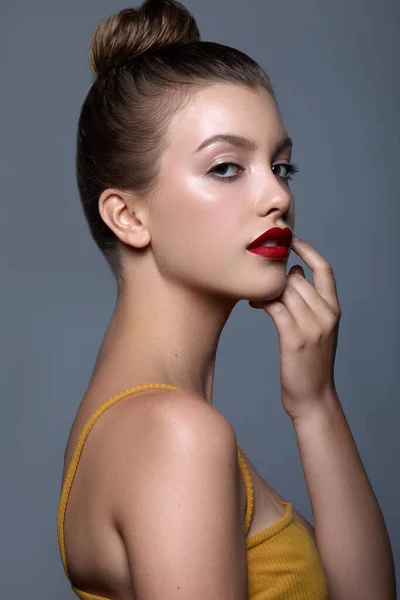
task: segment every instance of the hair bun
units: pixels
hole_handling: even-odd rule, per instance
[[[94,75],[98,76],[112,68],[126,63],[153,47],[157,47],[179,43],[194,43],[200,40],[200,33],[195,20],[188,10],[181,4],[174,0],[146,0],[139,8],[130,8],[124,9],[98,23],[91,36],[89,44],[89,65]]]

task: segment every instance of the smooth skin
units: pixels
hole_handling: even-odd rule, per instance
[[[113,189],[104,190],[99,199],[99,210],[103,219],[121,241],[123,262],[127,275],[125,289],[120,294],[100,351],[91,383],[102,392],[116,393],[131,386],[132,371],[142,373],[141,381],[164,381],[180,388],[211,404],[216,354],[219,338],[230,313],[240,300],[269,301],[279,298],[287,284],[286,265],[288,259],[273,260],[263,259],[247,250],[247,246],[265,230],[275,226],[294,230],[294,199],[286,175],[291,156],[291,147],[275,152],[278,142],[288,135],[275,102],[266,90],[252,91],[237,85],[220,84],[207,86],[173,116],[167,138],[167,147],[162,157],[158,189],[149,199]],[[253,140],[258,149],[250,150],[219,142],[197,150],[206,139],[220,133],[237,134]]]
[[[321,399],[337,394],[334,379],[334,362],[336,353],[341,312],[334,275],[331,265],[305,240],[299,238],[293,241],[292,250],[303,259],[312,272],[314,285],[308,282],[300,265],[296,265],[290,270],[285,291],[278,300],[265,303],[251,303],[256,308],[262,308],[273,320],[278,332],[280,348],[281,399],[286,413],[293,419],[310,415],[314,409],[320,409]]]
[[[112,598],[143,600],[187,598],[194,600],[246,600],[247,576],[243,499],[240,493],[240,480],[235,433],[227,419],[212,406],[213,379],[218,342],[225,323],[237,302],[244,299],[260,304],[273,317],[280,334],[284,407],[290,415],[310,408],[303,392],[329,385],[334,313],[337,309],[332,280],[324,259],[303,240],[292,247],[314,271],[315,288],[300,276],[286,274],[287,259],[267,260],[247,251],[247,246],[269,227],[294,228],[294,200],[285,171],[291,159],[291,146],[276,151],[279,142],[288,135],[275,102],[265,90],[253,91],[237,85],[213,84],[200,91],[172,118],[160,167],[159,187],[149,199],[116,189],[106,189],[99,198],[99,213],[120,241],[127,281],[118,298],[67,448],[66,465],[84,422],[100,404],[120,391],[141,383],[170,383],[178,390],[146,392],[118,404],[104,415],[88,438],[74,483],[76,498],[90,498],[90,506],[71,506],[71,530],[66,515],[66,549],[73,580],[79,588]],[[229,133],[252,139],[254,149],[218,142],[198,150],[199,146],[212,135]],[[297,372],[306,367],[307,376],[299,390]],[[302,337],[310,326],[314,336]],[[319,359],[320,344],[325,350]]]
[[[293,243],[293,249],[312,270],[314,286],[305,279],[303,270],[298,268],[289,275],[287,287],[280,298],[272,302],[255,304],[256,308],[261,307],[271,316],[278,330],[280,350],[281,394],[283,406],[293,423],[315,523],[315,541],[327,578],[330,600],[355,600],[396,599],[396,583],[393,554],[387,529],[382,512],[364,467],[340,401],[334,381],[334,366],[341,313],[332,266],[305,240],[299,239]]]

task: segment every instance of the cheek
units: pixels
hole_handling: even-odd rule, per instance
[[[168,187],[165,187],[161,197],[158,201],[157,214],[158,227],[163,226],[163,238],[166,232],[175,245],[184,245],[188,249],[195,249],[200,246],[204,249],[226,248],[227,242],[243,230],[245,221],[240,211],[244,211],[243,204],[238,197],[238,192],[229,191],[229,183],[210,182],[211,179],[189,176],[184,179],[175,177]]]
[[[196,269],[198,276],[204,269],[207,274],[215,267],[218,271],[218,263],[230,257],[241,247],[240,234],[245,228],[246,218],[244,214],[244,204],[238,197],[238,192],[229,192],[229,184],[219,183],[211,183],[200,178],[189,178],[183,181],[176,178],[167,186],[165,185],[157,201],[154,214],[153,230],[155,242],[155,251],[157,251],[157,240],[160,240],[158,261],[162,261],[165,267],[168,260],[170,269],[178,265],[185,270]]]

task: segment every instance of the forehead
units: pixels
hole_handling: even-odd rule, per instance
[[[171,121],[169,131],[169,141],[172,146],[197,146],[206,138],[218,133],[236,133],[259,140],[263,138],[268,139],[272,142],[282,134],[284,128],[279,111],[275,101],[266,89],[260,88],[256,90],[251,90],[239,85],[229,84],[212,84],[198,91],[174,115]]]

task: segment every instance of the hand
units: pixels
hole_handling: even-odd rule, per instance
[[[249,302],[250,306],[263,309],[273,319],[278,331],[280,347],[280,368],[282,403],[287,414],[293,419],[308,415],[322,404],[325,398],[330,398],[336,394],[334,379],[334,367],[341,310],[337,295],[336,284],[331,265],[313,248],[301,238],[292,243],[292,250],[300,256],[312,271],[314,286],[308,282],[300,265],[293,266],[289,271],[286,288],[279,298],[270,302]]]

